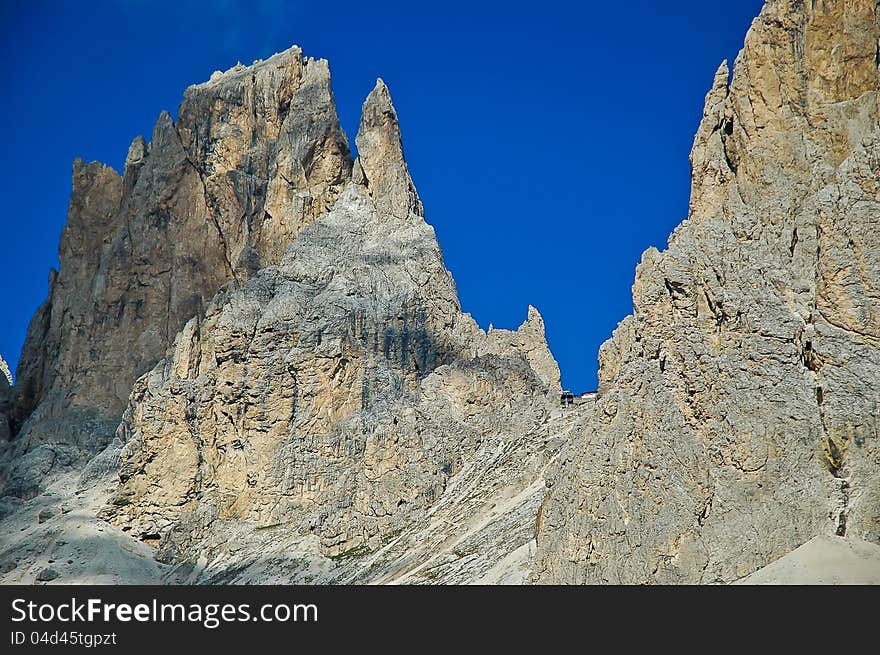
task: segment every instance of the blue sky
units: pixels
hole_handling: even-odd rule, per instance
[[[406,155],[429,220],[435,228],[464,307],[483,326],[516,328],[532,303],[542,312],[565,386],[579,392],[596,387],[597,349],[632,307],[630,289],[641,253],[651,245],[664,248],[669,232],[686,217],[689,186],[688,154],[714,72],[722,59],[734,59],[762,0],[716,3],[703,0],[540,2],[286,2],[266,0],[200,2],[3,0],[0,4],[1,120],[6,127],[0,165],[5,190],[0,196],[0,353],[15,368],[30,317],[46,296],[49,269],[57,266],[58,239],[65,222],[73,158],[101,161],[120,169],[133,136],[149,133],[163,108],[175,115],[185,86],[206,80],[213,71],[265,57],[298,43],[309,56],[329,59],[340,116],[352,142],[362,101],[379,75],[387,82],[400,116]]]

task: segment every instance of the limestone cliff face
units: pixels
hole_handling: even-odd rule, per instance
[[[149,142],[137,137],[130,147],[122,177],[105,165],[76,162],[68,223],[60,247],[61,269],[50,276],[50,297],[32,321],[18,373],[10,441],[4,434],[5,513],[21,512],[48,481],[64,492],[89,489],[92,513],[110,479],[119,484],[100,515],[122,529],[115,537],[145,541],[171,569],[164,580],[196,582],[525,581],[534,558],[534,519],[543,496],[543,473],[560,446],[559,369],[545,341],[543,320],[533,307],[519,330],[483,332],[460,307],[457,292],[406,166],[397,113],[381,79],[363,104],[356,162],[337,120],[326,62],[307,59],[295,48],[247,68],[238,66],[186,91],[176,124],[163,113]],[[33,560],[36,538],[0,539],[0,562]],[[29,579],[14,566],[9,579]]]
[[[298,232],[332,207],[350,175],[352,162],[347,141],[338,121],[326,62],[304,58],[297,47],[248,68],[238,66],[186,91],[176,126],[166,112],[159,117],[149,143],[138,137],[130,147],[123,176],[98,163],[75,162],[69,214],[59,250],[61,269],[51,274],[49,297],[32,321],[19,367],[13,428],[18,434],[2,459],[8,474],[7,491],[22,495],[34,494],[33,458],[75,460],[81,452],[92,453],[104,446],[114,431],[134,380],[154,366],[186,322],[201,312],[220,287],[230,280],[245,280],[263,266],[277,263]]]
[[[532,368],[548,388],[555,393],[561,393],[560,370],[558,364],[547,346],[544,322],[540,314],[534,307],[529,306],[527,320],[515,331],[500,329],[490,328],[488,333],[489,351],[500,354],[514,352],[524,353]]]
[[[225,536],[249,524],[248,540],[258,528],[278,527],[287,538],[314,539],[313,557],[337,559],[374,552],[412,532],[412,526],[445,504],[457,508],[456,522],[476,514],[496,486],[538,509],[540,472],[549,459],[548,437],[535,436],[558,402],[559,370],[544,341],[542,317],[533,308],[519,331],[484,333],[460,308],[453,280],[445,268],[433,229],[426,222],[403,156],[397,116],[386,86],[380,81],[363,105],[356,172],[331,211],[300,231],[278,265],[264,268],[245,284],[229,283],[201,315],[186,324],[168,357],[136,383],[118,435],[121,450],[120,487],[106,516],[138,538],[160,544],[160,556],[170,561],[209,560],[210,575],[222,577],[232,567]],[[471,546],[472,568],[481,572],[533,539],[534,513],[520,511],[506,541],[495,539],[493,550],[478,541]],[[474,469],[473,462],[497,457],[502,449],[509,476],[505,481],[492,466]],[[461,476],[464,469],[495,482],[468,489]],[[371,577],[398,570],[394,554]],[[450,520],[440,542],[455,534]]]
[[[670,237],[667,251],[648,250],[639,265],[633,290],[634,310],[600,351],[600,395],[594,420],[586,424],[550,475],[538,540],[538,581],[570,583],[725,582],[746,575],[818,535],[844,535],[880,543],[880,141],[878,114],[878,3],[873,0],[769,0],[749,32],[730,81],[726,63],[718,70],[692,151],[693,181],[689,217]]]

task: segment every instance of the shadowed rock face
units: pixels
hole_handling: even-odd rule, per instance
[[[533,308],[524,327],[505,338],[485,335],[461,309],[432,228],[421,218],[422,209],[404,162],[398,123],[387,89],[380,81],[365,103],[358,137],[361,172],[345,189],[332,211],[301,231],[278,266],[265,268],[241,288],[231,284],[215,298],[204,317],[191,320],[179,335],[173,353],[136,384],[119,433],[121,450],[120,486],[107,516],[138,538],[160,542],[160,557],[173,561],[205,557],[205,544],[244,521],[257,526],[284,526],[288,534],[315,538],[314,556],[337,558],[378,550],[391,536],[397,538],[444,495],[447,486],[469,462],[502,444],[520,451],[524,468],[506,486],[514,497],[534,483],[547,460],[544,439],[524,437],[548,420],[559,384],[558,369],[545,343],[541,318]],[[495,547],[508,554],[531,541],[534,517],[525,512],[517,518],[516,538]],[[212,550],[214,576],[229,566],[229,550]],[[481,549],[484,564],[492,562],[491,550]],[[521,502],[535,502],[534,492]]]
[[[49,297],[32,321],[18,370],[17,402],[12,421],[17,436],[3,457],[3,470],[13,464],[6,491],[21,495],[33,495],[37,482],[28,473],[28,456],[37,449],[51,459],[63,450],[65,462],[99,450],[113,433],[134,381],[156,364],[185,323],[200,312],[221,286],[231,280],[245,280],[263,266],[277,263],[298,232],[332,207],[350,175],[352,162],[347,140],[338,122],[326,62],[304,58],[297,47],[248,68],[238,66],[186,91],[176,126],[167,112],[160,115],[148,144],[139,136],[130,147],[123,176],[98,163],[75,162],[69,214],[59,250],[61,269],[51,274]]]
[[[69,223],[62,241],[61,273],[53,274],[51,298],[35,317],[20,371],[20,417],[35,403],[36,408],[8,449],[7,493],[27,497],[107,444],[84,468],[78,485],[93,490],[118,477],[118,486],[102,514],[129,535],[158,548],[158,558],[176,566],[170,580],[197,563],[191,581],[265,581],[279,576],[306,581],[435,580],[440,568],[446,580],[524,580],[534,555],[534,518],[542,498],[543,472],[561,443],[549,427],[558,403],[559,369],[545,342],[543,319],[533,307],[519,330],[483,332],[462,308],[406,166],[397,116],[387,86],[380,79],[362,107],[358,162],[352,162],[333,107],[326,64],[305,59],[296,48],[250,68],[238,67],[187,90],[176,125],[163,113],[149,144],[138,138],[130,148],[123,177],[102,165],[77,163]],[[16,539],[14,552],[30,552],[26,539]]]
[[[878,121],[878,9],[875,0],[809,2],[770,0],[754,23],[729,81],[726,63],[718,70],[692,151],[693,181],[689,218],[670,236],[668,250],[645,252],[633,285],[634,314],[624,320],[600,352],[600,393],[596,421],[586,426],[550,477],[540,533],[537,581],[567,583],[724,582],[746,575],[818,535],[843,535],[880,542],[880,221],[880,125]]]

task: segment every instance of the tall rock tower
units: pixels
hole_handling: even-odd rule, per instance
[[[878,119],[878,3],[874,0],[768,0],[749,32],[730,79],[726,62],[717,71],[692,152],[692,187],[689,217],[670,237],[667,251],[645,251],[633,287],[634,313],[622,322],[600,353],[600,394],[596,420],[584,428],[549,481],[539,536],[538,581],[568,583],[725,582],[744,576],[819,534],[847,535],[880,543],[880,157],[880,123]]]

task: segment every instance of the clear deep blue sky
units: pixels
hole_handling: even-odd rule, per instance
[[[715,70],[723,58],[733,60],[762,1],[653,0],[429,3],[303,0],[121,1],[1,0],[0,5],[3,146],[0,161],[3,190],[0,194],[0,352],[15,369],[31,314],[46,297],[48,271],[57,265],[57,245],[66,217],[73,159],[100,160],[120,170],[133,136],[148,135],[163,108],[175,115],[185,87],[240,62],[247,63],[298,43],[309,56],[329,59],[340,117],[352,143],[362,101],[380,75],[388,84],[399,114],[411,172],[456,281],[464,310],[472,313],[481,326],[516,328],[532,303],[545,317],[550,345],[561,366],[564,385],[578,392],[596,387],[597,349],[632,307],[630,288],[641,253],[649,246],[665,247],[668,234],[686,216],[689,187],[689,150]]]

